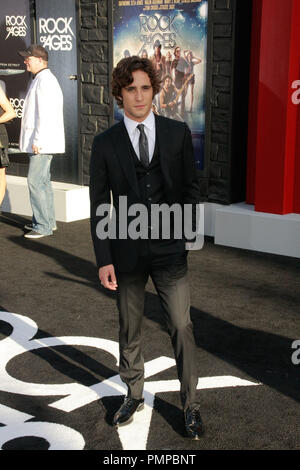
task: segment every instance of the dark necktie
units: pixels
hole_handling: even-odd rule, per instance
[[[150,166],[149,165],[149,157],[148,140],[144,130],[144,126],[145,125],[141,124],[136,127],[139,129],[140,133],[139,142],[139,146],[140,160],[142,164],[146,167]]]

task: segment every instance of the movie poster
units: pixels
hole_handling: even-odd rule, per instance
[[[29,0],[1,0],[0,7],[1,16],[0,31],[0,85],[5,92],[16,112],[17,118],[6,124],[10,144],[9,153],[19,152],[19,143],[20,125],[24,101],[29,83],[30,79],[30,75],[26,71],[23,58],[18,55],[18,51],[26,49],[31,44],[31,34],[30,19]]]
[[[208,7],[207,0],[180,0],[113,0],[113,55],[114,67],[123,57],[135,55],[148,58],[153,62],[162,82],[161,92],[155,97],[153,105],[154,112],[187,123],[192,132],[196,163],[198,169],[203,170],[204,154],[205,108],[206,52],[207,34],[207,17]],[[122,112],[115,103],[115,120],[122,119]]]

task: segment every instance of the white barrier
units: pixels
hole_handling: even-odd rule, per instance
[[[52,185],[54,193],[54,198],[56,217],[56,221],[69,222],[89,218],[90,213],[89,190],[87,186],[81,186],[72,184],[57,182],[52,182]],[[27,184],[27,178],[15,176],[7,175],[7,189],[5,197],[1,206],[1,211],[27,216],[31,216],[32,215]]]

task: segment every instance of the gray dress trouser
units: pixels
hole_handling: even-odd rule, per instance
[[[128,396],[139,400],[143,395],[144,379],[144,362],[141,345],[141,330],[144,308],[145,287],[150,275],[160,300],[171,339],[177,367],[178,377],[181,385],[180,392],[182,404],[184,410],[195,402],[197,379],[194,360],[195,356],[195,345],[190,314],[190,298],[187,271],[187,262],[185,253],[174,256],[167,255],[153,258],[141,258],[135,270],[129,273],[117,272],[118,292],[118,301],[120,328],[119,336],[120,354],[120,363],[119,370],[121,379],[128,386]]]

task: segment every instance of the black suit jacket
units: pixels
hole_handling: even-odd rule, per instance
[[[94,138],[91,157],[90,170],[91,231],[98,268],[112,263],[120,271],[131,271],[137,263],[139,252],[138,246],[139,240],[125,239],[98,239],[96,231],[98,222],[104,217],[96,214],[98,207],[102,204],[110,204],[112,195],[115,208],[118,214],[118,202],[120,196],[127,196],[128,207],[132,204],[141,203],[137,179],[128,136],[124,122],[122,121]],[[181,122],[155,115],[156,131],[156,138],[159,146],[161,170],[163,175],[165,194],[167,203],[171,205],[175,203],[195,205],[199,203],[199,186],[196,172],[191,133],[187,125]]]

